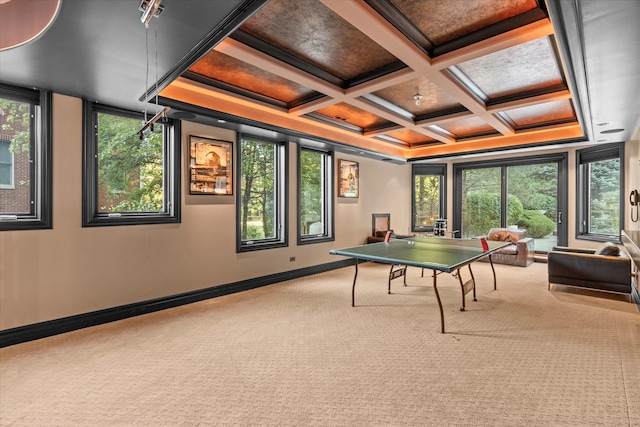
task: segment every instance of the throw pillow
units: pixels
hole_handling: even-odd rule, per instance
[[[511,234],[507,231],[503,231],[496,233],[496,240],[506,242],[512,242],[512,238]]]
[[[603,244],[595,251],[595,255],[619,256],[620,252],[620,251],[619,247],[611,242],[607,242]]]

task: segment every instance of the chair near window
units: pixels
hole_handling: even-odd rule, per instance
[[[396,236],[390,226],[390,213],[373,213],[372,216],[372,234],[367,238],[366,243],[374,243],[384,241],[385,236],[387,231],[391,231],[392,236]]]

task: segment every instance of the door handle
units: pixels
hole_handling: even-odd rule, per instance
[[[558,224],[562,224],[562,212],[558,212]]]

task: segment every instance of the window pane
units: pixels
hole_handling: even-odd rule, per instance
[[[324,173],[325,156],[323,153],[306,150],[301,150],[300,155],[300,221],[302,229],[301,235],[322,235],[326,229],[324,210],[325,199],[324,182]]]
[[[13,187],[13,154],[10,150],[10,146],[11,142],[6,140],[0,140],[0,188],[6,188]]]
[[[508,210],[510,210],[512,218],[518,217],[515,224],[510,223],[507,225],[516,225],[521,229],[527,229],[526,237],[535,238],[535,251],[540,252],[548,252],[558,244],[557,227],[557,216],[558,164],[554,163],[536,164],[507,167]]]
[[[462,237],[466,238],[484,235],[487,235],[491,228],[501,226],[501,167],[489,168],[467,169],[462,171]]]
[[[31,186],[33,178],[33,169],[31,160],[33,156],[32,149],[33,132],[32,125],[32,104],[25,102],[21,102],[0,98],[0,158],[0,214],[29,215],[34,213],[31,201]]]
[[[163,167],[164,163],[163,148],[163,126],[158,124],[152,132],[146,132],[144,139],[140,139],[137,133],[141,126],[141,120],[102,113],[98,113],[98,141],[97,145],[98,161],[98,213],[122,212],[162,212],[164,205]]]
[[[620,162],[619,158],[593,162],[588,164],[588,190],[589,194],[588,201],[588,233],[595,234],[601,234],[618,235],[620,232],[620,225],[619,221],[621,208],[620,203]]]
[[[240,208],[241,226],[241,241],[251,241],[265,239],[274,239],[278,238],[277,228],[278,224],[277,217],[278,202],[277,197],[277,148],[275,144],[257,140],[243,139],[241,145],[241,204]]]
[[[441,176],[425,175],[414,175],[414,213],[413,228],[417,229],[434,226],[436,220],[440,215],[441,193],[440,195],[441,183]]]

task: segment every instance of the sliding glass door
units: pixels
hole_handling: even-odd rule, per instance
[[[566,210],[566,193],[567,189],[566,174],[566,155],[560,154],[519,159],[506,159],[496,161],[460,164],[454,165],[454,228],[460,230],[461,237],[466,238],[487,235],[490,229],[496,227],[505,227],[527,230],[527,236],[535,239],[535,252],[548,252],[554,245],[565,245],[567,241],[567,232],[564,222],[563,214]]]

